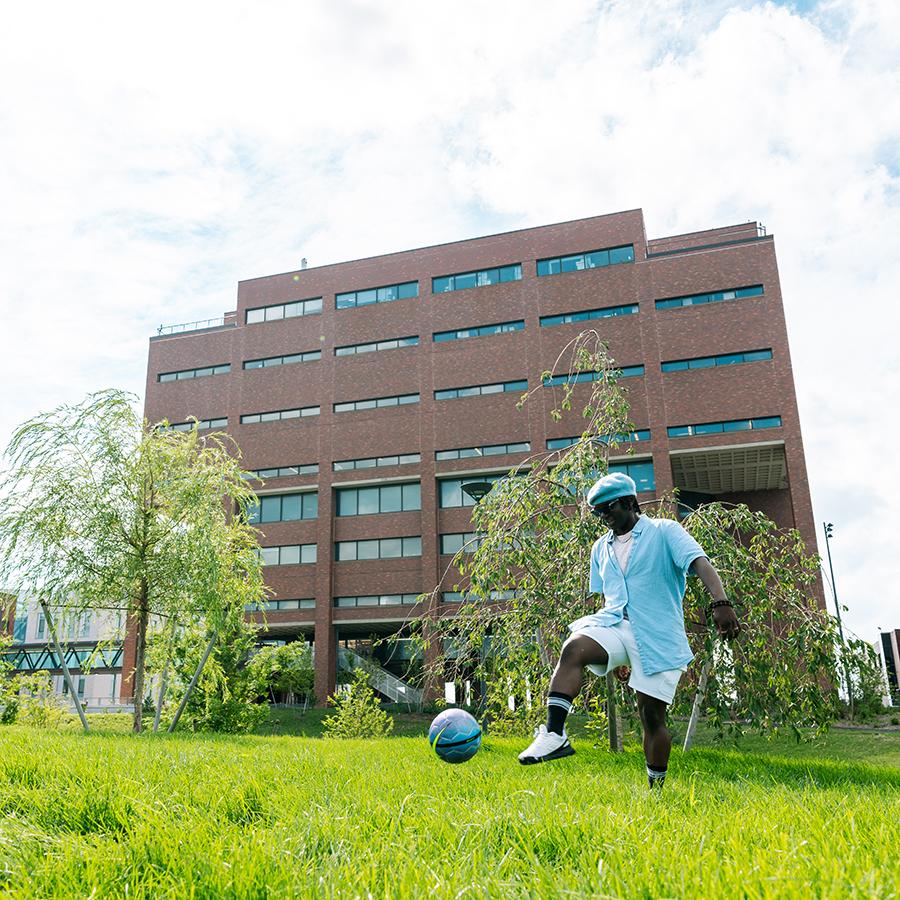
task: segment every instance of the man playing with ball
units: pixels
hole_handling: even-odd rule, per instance
[[[671,736],[666,725],[666,710],[673,698],[682,673],[693,658],[684,628],[683,602],[687,573],[697,574],[712,598],[710,609],[720,637],[734,639],[741,629],[718,574],[697,542],[676,521],[651,518],[640,513],[635,482],[624,473],[611,473],[596,481],[585,498],[591,510],[610,531],[594,543],[590,559],[590,590],[605,597],[602,610],[572,623],[549,687],[547,725],[541,725],[532,744],[518,756],[523,765],[559,759],[574,753],[565,731],[565,720],[581,688],[584,667],[601,676],[612,670],[636,692],[638,709],[643,728],[643,742],[650,788],[663,786],[671,747]]]

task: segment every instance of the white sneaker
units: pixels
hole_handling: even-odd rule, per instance
[[[561,735],[548,731],[545,725],[541,724],[535,733],[535,739],[528,748],[518,755],[520,764],[527,765],[549,761],[573,755],[575,752],[570,743],[565,732]]]

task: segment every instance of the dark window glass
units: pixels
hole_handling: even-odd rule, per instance
[[[452,276],[446,276],[432,279],[432,293],[438,293],[453,291],[453,281]]]
[[[261,512],[260,521],[263,523],[268,523],[280,521],[281,517],[281,497],[265,497],[261,498]]]
[[[781,417],[774,417],[756,418],[752,420],[752,428],[763,428],[780,427],[782,423]]]
[[[297,494],[282,496],[282,505],[281,516],[283,521],[293,521],[301,518],[301,496]]]
[[[471,272],[454,276],[454,289],[457,290],[472,288],[477,286],[477,273]]]
[[[634,253],[633,246],[629,246],[614,248],[609,251],[609,255],[610,265],[614,264],[630,262],[634,261]]]
[[[751,425],[749,420],[737,420],[723,423],[723,431],[727,432],[749,430]]]
[[[418,296],[418,282],[411,282],[407,283],[401,284],[398,287],[398,294],[400,299],[416,297]]]

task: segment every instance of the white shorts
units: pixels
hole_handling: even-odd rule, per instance
[[[608,665],[592,664],[587,667],[594,675],[602,676],[621,666],[628,666],[631,670],[628,685],[634,690],[670,704],[674,697],[683,669],[675,668],[649,675],[644,673],[631,625],[626,618],[610,627],[587,626],[573,633],[568,640],[583,635],[588,636],[607,651],[609,658]]]

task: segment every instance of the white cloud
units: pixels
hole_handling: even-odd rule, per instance
[[[47,7],[21,4],[8,14],[0,41],[0,171],[1,441],[30,414],[111,384],[142,391],[148,338],[158,324],[217,316],[233,306],[238,279],[295,268],[304,255],[317,264],[642,205],[651,237],[759,218],[776,238],[816,518],[833,520],[836,577],[851,627],[869,638],[875,625],[900,625],[893,542],[883,524],[900,515],[900,475],[891,450],[900,444],[900,427],[890,413],[900,392],[894,288],[900,281],[900,7],[890,0],[847,0],[789,5],[665,0],[649,3],[513,0],[489,3],[273,3],[157,3],[151,11],[107,2]]]

